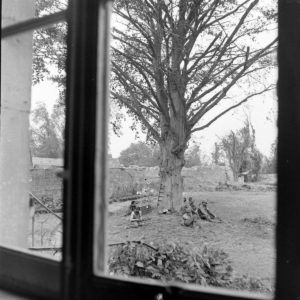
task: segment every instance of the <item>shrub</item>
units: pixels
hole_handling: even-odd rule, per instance
[[[189,283],[194,283],[203,285],[224,286],[231,276],[232,269],[226,253],[221,250],[209,249],[205,246],[199,251],[187,246],[183,246],[172,242],[162,243],[154,247],[141,243],[130,242],[116,246],[112,251],[109,261],[109,270],[111,275],[118,275],[144,277],[169,281],[174,280]]]
[[[227,254],[222,250],[211,248],[204,246],[200,249],[195,249],[188,245],[182,245],[172,242],[162,242],[156,245],[143,243],[139,240],[134,242],[129,242],[116,244],[114,249],[111,249],[109,261],[109,269],[110,275],[121,275],[127,277],[131,276],[135,277],[157,279],[164,281],[180,281],[180,282],[229,288],[239,290],[243,290],[267,293],[272,291],[272,287],[266,287],[259,278],[251,278],[246,276],[240,277],[234,277],[230,261]]]

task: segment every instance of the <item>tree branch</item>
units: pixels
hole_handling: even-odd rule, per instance
[[[128,98],[118,94],[114,92],[112,92],[112,95],[123,103],[131,112],[135,114],[138,118],[145,126],[156,140],[158,142],[160,142],[161,141],[160,136],[159,134],[147,120],[144,116],[142,112],[134,105],[132,103]]]
[[[275,87],[273,85],[269,87],[260,92],[256,93],[253,94],[248,96],[238,103],[234,105],[233,105],[225,110],[221,113],[219,114],[204,125],[199,127],[197,127],[191,130],[191,133],[202,130],[208,127],[218,119],[225,114],[231,110],[239,106],[247,101],[251,98],[255,96],[260,95],[268,91],[269,91]]]

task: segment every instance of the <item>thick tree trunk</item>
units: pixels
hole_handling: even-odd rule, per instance
[[[178,211],[182,203],[183,183],[183,179],[181,173],[184,163],[184,157],[183,153],[179,155],[172,153],[172,150],[174,142],[170,139],[169,139],[161,144],[161,153],[160,172],[160,176],[161,182],[164,187],[164,193],[162,198],[158,205],[160,211],[164,209],[168,209],[172,211]]]
[[[172,116],[171,123],[171,127],[165,124],[163,118],[161,122],[162,126],[162,140],[160,143],[160,178],[164,188],[164,192],[158,207],[159,211],[166,209],[173,211],[179,211],[182,204],[183,180],[181,173],[183,167],[185,163],[184,154],[186,147],[186,132],[185,123],[183,117],[178,114],[177,117]]]

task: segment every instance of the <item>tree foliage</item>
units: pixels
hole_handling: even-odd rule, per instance
[[[150,167],[158,166],[160,162],[160,151],[158,145],[149,145],[140,141],[139,143],[133,143],[125,150],[121,151],[119,159],[120,163],[126,167],[133,165],[139,166]],[[185,167],[201,166],[200,154],[200,150],[198,145],[194,145],[189,148],[185,154]]]
[[[112,49],[112,97],[127,108],[129,113],[142,123],[144,129],[158,142],[163,139],[162,116],[166,121],[164,125],[172,128],[176,133],[172,120],[182,113],[187,133],[187,138],[194,132],[206,128],[225,113],[243,103],[249,99],[270,89],[274,85],[266,86],[260,83],[257,92],[252,89],[243,92],[236,102],[229,101],[230,91],[234,89],[239,82],[245,83],[244,79],[250,80],[250,76],[258,78],[258,74],[264,69],[269,67],[272,63],[270,56],[276,44],[276,40],[263,44],[256,40],[257,36],[268,29],[273,16],[271,8],[264,10],[262,6],[258,5],[258,1],[177,1],[150,0],[144,1],[115,0],[114,13],[118,24],[114,27],[113,34],[114,41]],[[218,109],[221,102],[232,103],[222,110]],[[208,120],[204,117],[211,111],[215,111],[214,115]],[[181,148],[186,145],[176,145]]]
[[[248,172],[253,176],[253,180],[256,181],[261,170],[263,156],[260,152],[256,147],[255,142],[255,131],[249,120],[246,120],[243,127],[235,132],[231,131],[228,135],[222,138],[220,143],[218,147],[222,149],[224,155],[233,173],[234,180],[237,180],[240,173],[244,172]]]
[[[200,148],[198,145],[194,145],[188,149],[185,154],[185,167],[201,166],[200,153]]]
[[[265,160],[264,172],[266,173],[273,174],[277,172],[277,141],[276,141],[272,143],[271,147],[271,151],[270,156],[265,158],[266,162]]]
[[[222,152],[221,147],[219,143],[215,142],[214,145],[214,149],[212,153],[211,154],[212,159],[214,163],[214,164],[218,165],[218,164],[222,163]]]
[[[30,145],[32,156],[52,158],[61,158],[63,154],[63,129],[64,115],[61,106],[56,106],[52,114],[50,116],[45,104],[39,104],[39,106],[33,111],[32,116],[32,121]]]
[[[143,166],[149,167],[153,166],[157,166],[159,162],[159,153],[157,147],[151,147],[145,143],[141,142],[137,143],[131,143],[131,145],[126,149],[121,152],[120,155],[119,159],[120,163],[127,167],[130,165]]]

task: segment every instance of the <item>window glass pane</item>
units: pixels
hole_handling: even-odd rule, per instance
[[[61,259],[62,235],[62,179],[59,175],[63,170],[65,111],[65,80],[66,36],[67,32],[66,23],[59,23],[48,28],[36,30],[2,39],[1,68],[1,104],[0,163],[0,215],[1,245],[19,248],[40,255],[55,259]],[[4,18],[10,10],[2,10]],[[17,11],[20,7],[14,6],[11,11]],[[16,3],[8,1],[12,6]]]
[[[272,294],[274,290],[275,266],[276,187],[277,103],[275,88],[277,77],[276,46],[277,10],[275,1],[260,3],[246,1],[114,1],[111,35],[110,114],[108,146],[107,152],[108,174],[107,186],[106,275],[159,280],[165,282],[174,281]],[[99,211],[97,222],[104,217]],[[100,248],[104,244],[97,240],[96,245]],[[96,273],[101,274],[98,261]],[[100,253],[97,259],[103,258]]]
[[[2,1],[2,10],[7,12],[7,15],[2,17],[2,27],[15,24],[19,22],[29,20],[33,18],[37,18],[53,14],[67,9],[68,5],[68,0],[32,0],[29,7],[26,1],[13,0],[11,1]],[[23,13],[28,10],[30,6],[31,13],[29,14]]]

